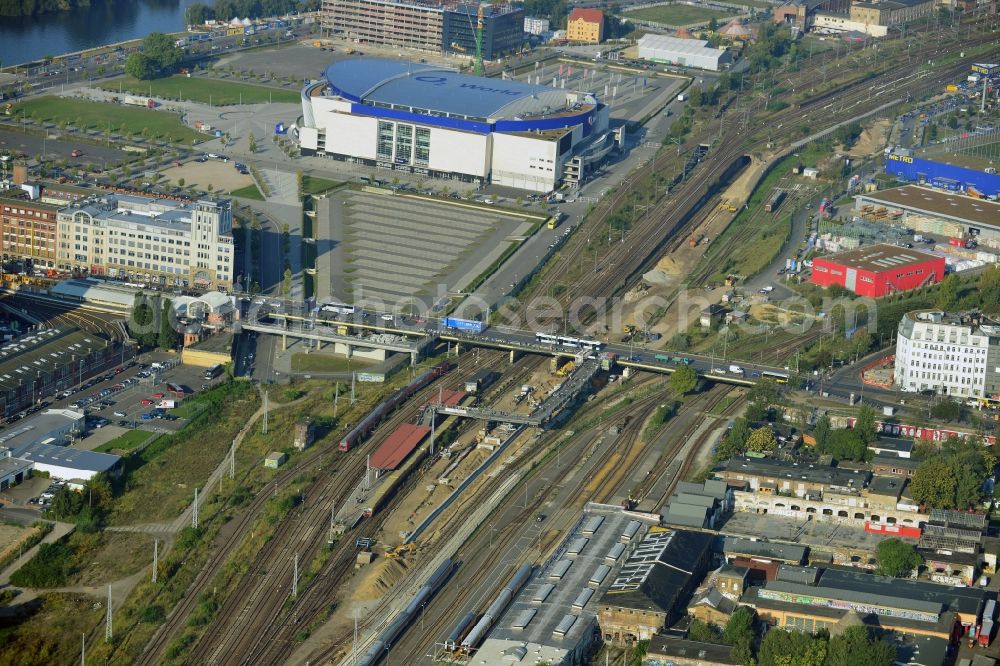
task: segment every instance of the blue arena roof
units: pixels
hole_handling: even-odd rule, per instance
[[[440,114],[473,118],[512,118],[519,115],[539,115],[564,111],[567,105],[567,95],[571,91],[513,81],[465,75],[449,69],[427,64],[371,58],[355,58],[335,62],[326,69],[325,76],[335,94],[351,101],[371,106],[411,107],[431,115]]]

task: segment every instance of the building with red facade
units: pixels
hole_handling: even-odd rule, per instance
[[[858,295],[878,298],[892,293],[910,290],[928,284],[940,282],[945,274],[945,258],[927,252],[885,244],[877,244],[814,259],[811,279],[814,284],[825,287],[837,284]]]
[[[0,249],[4,260],[29,260],[37,268],[50,268],[55,265],[57,246],[57,214],[61,207],[13,195],[14,193],[0,194]]]

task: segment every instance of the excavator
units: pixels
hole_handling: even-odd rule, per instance
[[[406,543],[396,547],[386,550],[385,555],[385,559],[397,559],[405,554],[414,552],[416,545],[412,543]]]

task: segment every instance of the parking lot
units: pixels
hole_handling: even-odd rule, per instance
[[[215,192],[231,192],[254,183],[252,177],[248,174],[242,174],[236,169],[234,161],[226,162],[211,159],[201,163],[195,160],[189,160],[181,165],[168,168],[162,171],[162,175],[173,185],[180,185],[179,181],[183,178],[185,187],[192,186],[203,191],[211,184]]]

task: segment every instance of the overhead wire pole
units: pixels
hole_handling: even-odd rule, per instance
[[[192,516],[192,526],[194,529],[198,529],[199,520],[198,513],[198,488],[196,487],[194,491],[194,498]]]
[[[155,584],[157,583],[158,568],[158,539],[154,539],[153,567],[152,574],[152,583]]]
[[[106,641],[111,642],[113,638],[112,609],[112,597],[111,586],[109,583],[108,588],[107,606],[106,619]]]

